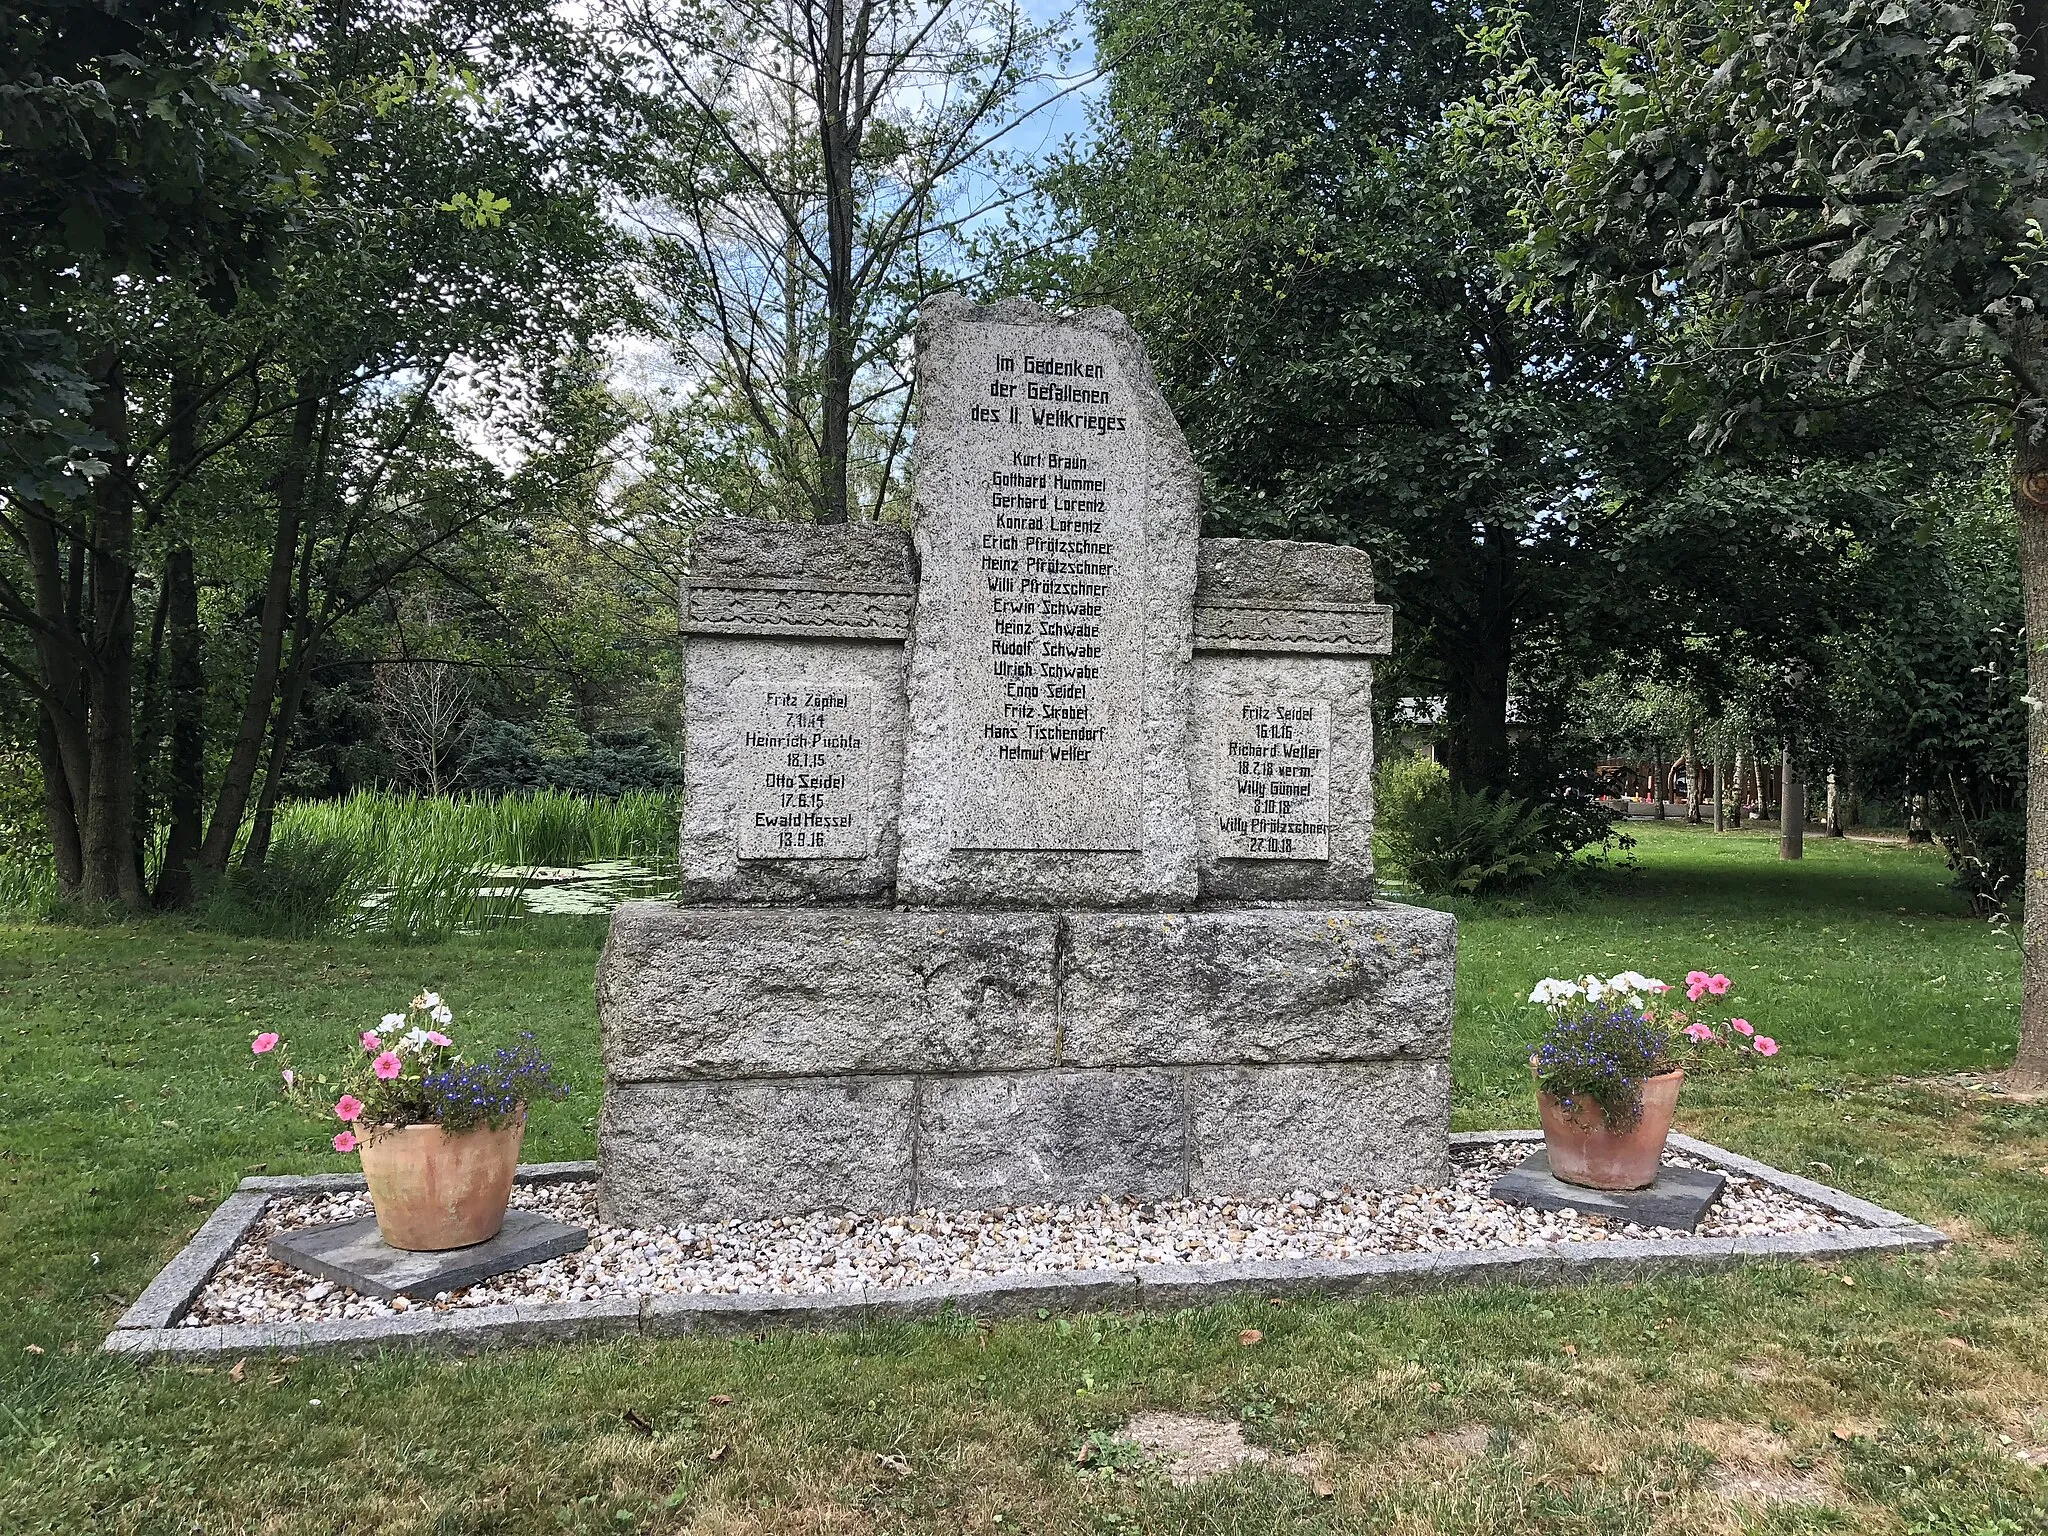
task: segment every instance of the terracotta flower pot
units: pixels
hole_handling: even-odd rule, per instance
[[[1635,1126],[1621,1133],[1609,1129],[1601,1106],[1587,1098],[1570,1107],[1538,1086],[1539,1113],[1552,1173],[1563,1182],[1601,1190],[1630,1190],[1648,1187],[1657,1177],[1684,1075],[1681,1068],[1645,1080],[1642,1113]]]
[[[525,1122],[524,1109],[496,1131],[484,1124],[450,1135],[438,1124],[375,1128],[360,1142],[360,1155],[381,1237],[392,1247],[412,1251],[437,1251],[474,1245],[494,1237],[502,1227],[517,1166]]]

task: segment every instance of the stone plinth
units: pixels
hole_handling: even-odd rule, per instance
[[[1607,1191],[1566,1183],[1551,1171],[1547,1149],[1538,1148],[1521,1165],[1496,1180],[1490,1192],[1495,1199],[1543,1210],[1571,1210],[1618,1221],[1690,1231],[1694,1230],[1725,1184],[1724,1174],[1666,1163],[1652,1184],[1640,1190]]]
[[[641,1226],[838,1208],[858,1212],[1079,1201],[1101,1194],[1157,1198],[1439,1182],[1446,1174],[1453,923],[1448,914],[1396,905],[1146,913],[684,908],[640,902],[621,909],[598,974],[608,1089],[601,1132],[601,1198],[606,1219]]]

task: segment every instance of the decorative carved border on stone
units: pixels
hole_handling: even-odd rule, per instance
[[[399,1350],[473,1351],[477,1348],[624,1336],[745,1335],[772,1329],[836,1329],[955,1316],[998,1319],[1115,1308],[1186,1308],[1238,1296],[1358,1298],[1491,1282],[1541,1286],[1723,1270],[1752,1261],[1827,1260],[1936,1251],[1950,1244],[1945,1233],[1851,1195],[1674,1132],[1677,1149],[1805,1198],[1866,1226],[1847,1232],[1728,1238],[1641,1239],[1559,1244],[1542,1250],[1481,1250],[1381,1255],[1354,1260],[1310,1260],[1208,1265],[1154,1264],[1121,1269],[999,1276],[916,1287],[792,1295],[682,1295],[428,1311],[348,1321],[178,1328],[176,1321],[263,1209],[258,1200],[233,1195],[145,1293],[152,1306],[137,1305],[103,1343],[105,1353],[136,1359],[212,1359],[281,1351],[378,1355]],[[360,1178],[314,1177],[245,1179],[241,1191],[267,1197],[361,1186]],[[583,1163],[522,1168],[522,1183],[593,1177],[595,1165]],[[1452,1133],[1452,1145],[1537,1141],[1540,1131]]]
[[[1390,655],[1392,608],[1377,604],[1309,605],[1276,606],[1264,603],[1199,600],[1194,610],[1193,637],[1197,652],[1252,652],[1364,657]]]
[[[915,590],[909,587],[824,585],[777,581],[744,581],[728,579],[711,583],[687,582],[683,595],[681,630],[685,634],[851,639],[902,643],[908,639]]]

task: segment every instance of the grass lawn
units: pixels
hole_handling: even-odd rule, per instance
[[[1687,1085],[1682,1128],[1894,1206],[1957,1237],[1950,1254],[1827,1266],[1765,1266],[1710,1279],[1539,1292],[1500,1288],[1357,1305],[1238,1303],[1199,1311],[735,1341],[643,1341],[362,1363],[250,1360],[244,1373],[108,1363],[94,1349],[123,1306],[241,1174],[341,1168],[315,1131],[269,1101],[246,1044],[258,1027],[282,1029],[300,1055],[435,984],[473,1035],[533,1028],[584,1091],[536,1113],[530,1157],[590,1156],[598,1104],[591,929],[561,925],[438,947],[232,939],[171,924],[0,929],[0,1532],[551,1532],[556,1531],[1374,1533],[1896,1532],[1924,1536],[2048,1533],[2048,1478],[2014,1453],[2048,1446],[2048,1107],[1960,1099],[1900,1080],[1998,1065],[2017,1035],[2018,965],[2014,941],[1963,915],[1938,859],[1920,850],[1813,840],[1802,865],[1779,865],[1769,836],[1640,824],[1639,868],[1554,900],[1462,910],[1455,1114],[1461,1128],[1534,1123],[1523,1055],[1535,1018],[1518,1000],[1546,972],[1727,970],[1752,1020],[1786,1044],[1779,1062],[1754,1073]],[[1141,1474],[1082,1476],[1075,1448],[1145,1406],[1236,1418],[1258,1444],[1321,1456],[1316,1477],[1251,1465],[1185,1490]]]

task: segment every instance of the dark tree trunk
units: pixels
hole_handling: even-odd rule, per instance
[[[826,0],[820,91],[820,140],[827,220],[826,333],[821,408],[819,523],[836,524],[848,521],[848,482],[856,316],[854,241],[857,219],[857,168],[862,126],[855,116],[862,108],[865,84],[859,77],[865,52],[865,37],[846,38],[846,0]]]
[[[215,874],[224,870],[235,846],[267,735],[276,695],[293,586],[311,455],[322,403],[315,381],[300,381],[287,460],[276,483],[277,518],[256,641],[255,663],[239,727],[196,863]]]
[[[1723,771],[1724,766],[1717,754],[1713,767],[1713,820],[1714,830],[1718,833],[1724,831],[1726,826],[1726,807],[1727,791]]]
[[[136,485],[128,453],[128,408],[123,366],[116,356],[105,365],[91,423],[114,445],[107,455],[108,468],[95,487],[95,536],[89,557],[92,660],[87,671],[87,746],[90,786],[80,841],[82,876],[78,895],[87,902],[112,902],[138,909],[144,900],[134,856],[135,748],[133,708],[135,629],[132,553]]]
[[[260,869],[267,859],[284,770],[287,766],[310,663],[311,587],[315,540],[310,527],[302,549],[294,601],[292,646],[281,699],[272,732],[270,755],[248,840],[239,861],[247,869]]]
[[[169,639],[169,685],[171,728],[167,772],[168,835],[154,894],[155,905],[165,909],[189,907],[194,897],[192,866],[203,840],[205,735],[205,680],[195,561],[191,547],[180,545],[165,560],[163,602],[167,615]]]
[[[1486,527],[1480,552],[1478,597],[1452,652],[1443,657],[1448,688],[1446,766],[1452,783],[1466,790],[1498,790],[1506,786],[1510,765],[1508,722],[1517,550],[1510,531],[1490,524]]]
[[[2048,699],[2048,568],[2048,386],[2048,350],[2037,320],[2026,320],[2013,338],[2012,361],[2018,381],[2011,491],[2020,531],[2020,571],[2027,639],[2029,699]],[[2023,1090],[2048,1089],[2048,767],[2048,710],[2036,703],[2029,712],[2025,866],[2021,936],[2023,990],[2020,1037],[2009,1079]],[[2021,0],[2013,9],[2019,52],[2019,72],[2031,78],[2021,100],[2032,113],[2048,116],[2048,0]]]
[[[2023,990],[2020,1039],[2010,1076],[2015,1086],[2031,1090],[2048,1088],[2048,765],[2048,710],[2037,706],[2029,710],[2026,851],[2021,932]],[[2022,410],[2017,423],[2013,470],[2013,499],[2020,531],[2020,566],[2027,640],[2029,698],[2048,698],[2048,581],[2048,441],[2037,413],[2040,402],[2022,401],[2036,410]],[[2037,369],[2048,364],[2048,354],[2032,337],[2029,360]]]

